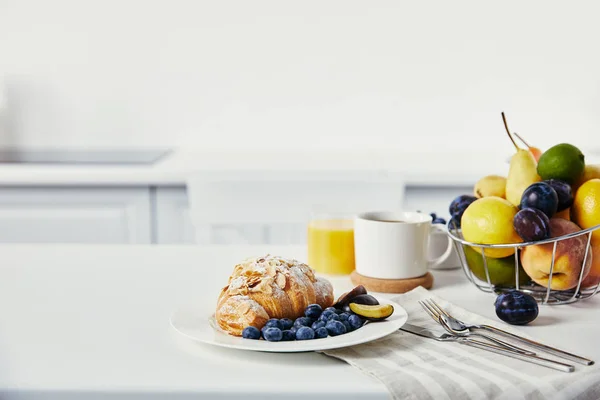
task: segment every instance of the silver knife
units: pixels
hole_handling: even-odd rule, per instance
[[[573,372],[575,369],[573,365],[566,364],[559,362],[534,355],[529,355],[516,352],[508,349],[461,336],[450,335],[449,333],[437,334],[429,329],[405,323],[400,329],[401,330],[423,337],[433,339],[437,341],[448,342],[454,342],[507,356],[564,372]]]
[[[461,341],[467,340],[467,337],[462,337],[451,335],[447,333],[437,334],[427,328],[417,326],[406,323],[399,329],[420,336],[440,341],[460,342]]]

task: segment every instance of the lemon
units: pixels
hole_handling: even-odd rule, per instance
[[[513,220],[518,208],[508,201],[499,197],[492,196],[482,198],[475,201],[465,210],[461,220],[462,231],[464,239],[470,242],[481,244],[500,244],[519,243],[523,241],[516,232],[513,226]],[[485,249],[485,255],[492,258],[502,258],[514,254],[515,248],[498,248],[496,249]],[[483,248],[473,247],[474,250],[481,253]]]
[[[587,181],[577,190],[571,210],[571,220],[584,229],[590,228],[600,224],[600,179],[596,178]],[[600,243],[600,229],[593,232],[592,241],[595,243]]]
[[[554,179],[562,180],[572,184],[578,181],[584,172],[585,164],[585,157],[577,147],[566,143],[562,143],[552,147],[542,154],[537,165],[537,172],[543,180]]]

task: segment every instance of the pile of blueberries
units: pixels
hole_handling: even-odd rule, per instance
[[[280,319],[272,319],[268,320],[264,327],[260,330],[253,326],[249,326],[244,329],[242,335],[243,338],[257,340],[261,338],[273,342],[282,341],[307,340],[325,338],[329,336],[338,336],[358,329],[364,325],[365,321],[360,316],[330,307],[323,310],[321,306],[317,304],[311,304],[305,309],[304,316],[298,318],[294,321],[286,318]]]

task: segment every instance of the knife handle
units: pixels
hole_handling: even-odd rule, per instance
[[[509,343],[488,335],[477,333],[471,333],[467,336],[471,338],[474,337],[478,337],[486,340],[492,343],[489,344],[497,345],[496,346],[510,350],[518,353],[531,355],[535,355],[536,353],[520,347],[513,345]]]
[[[489,332],[524,343],[532,347],[546,352],[555,356],[585,365],[593,365],[594,361],[550,346],[522,337],[489,325],[480,325],[477,329]]]
[[[566,364],[548,359],[533,355],[524,354],[512,351],[505,348],[470,339],[459,340],[458,343],[472,347],[488,351],[535,364],[560,371],[565,372],[573,372],[575,369],[573,365]]]

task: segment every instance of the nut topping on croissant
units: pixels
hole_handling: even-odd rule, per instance
[[[243,329],[249,325],[261,329],[269,318],[287,318],[294,319],[303,315],[304,309],[310,304],[318,304],[325,308],[330,306],[333,302],[333,288],[327,280],[315,277],[314,272],[309,266],[298,261],[269,255],[261,257],[248,259],[235,266],[227,286],[223,288],[219,297],[215,316],[220,328],[233,335],[241,336]]]

